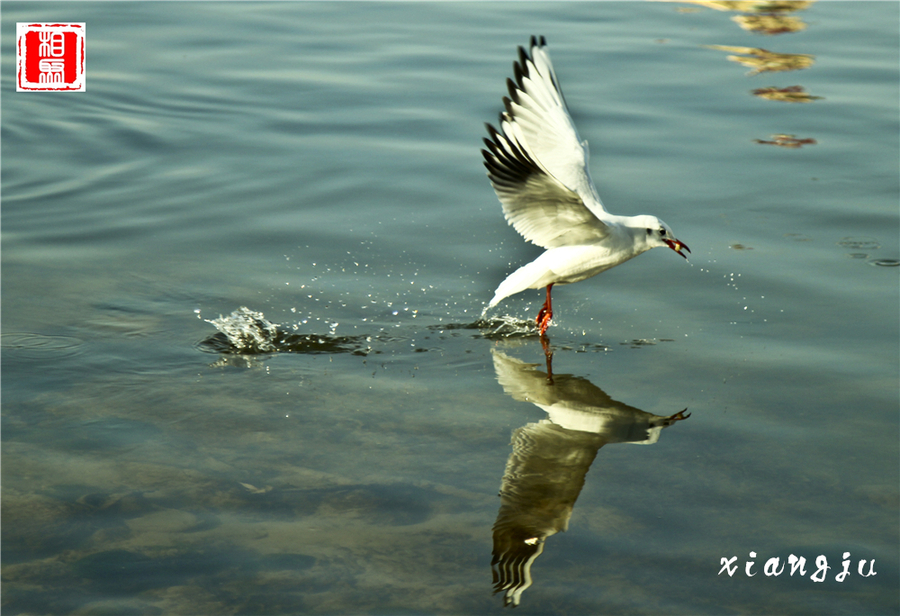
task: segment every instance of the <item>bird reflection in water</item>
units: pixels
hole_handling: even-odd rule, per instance
[[[586,379],[569,375],[552,376],[552,354],[546,345],[547,373],[538,370],[538,364],[527,364],[493,349],[493,362],[498,381],[506,393],[516,400],[532,403],[547,412],[549,418],[522,426],[513,432],[512,447],[500,488],[501,505],[493,529],[492,573],[494,593],[504,592],[504,606],[518,606],[523,592],[532,585],[531,566],[543,550],[545,540],[553,534],[566,530],[576,501],[583,487],[586,475],[600,448],[609,443],[654,444],[662,429],[690,416],[684,410],[669,416],[657,416],[614,400]]]

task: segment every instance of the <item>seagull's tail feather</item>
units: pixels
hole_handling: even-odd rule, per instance
[[[508,297],[530,288],[540,288],[544,285],[541,280],[545,272],[536,270],[534,261],[521,267],[508,276],[498,287],[495,292],[493,299],[489,303],[489,308],[496,306],[499,302]]]

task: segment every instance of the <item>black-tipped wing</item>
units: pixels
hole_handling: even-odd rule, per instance
[[[588,155],[587,144],[580,141],[568,112],[542,37],[539,41],[532,36],[530,57],[520,46],[519,61],[514,64],[515,82],[507,80],[510,97],[503,99],[506,110],[500,117],[500,132],[488,124],[489,139],[485,139],[487,150],[482,150],[489,178],[502,204],[507,221],[526,239],[545,248],[590,243],[606,237],[608,230],[601,218],[606,214],[588,174],[587,165]]]

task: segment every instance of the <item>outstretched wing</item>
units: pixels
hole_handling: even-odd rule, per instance
[[[489,178],[501,202],[508,222],[529,241],[546,248],[594,242],[608,235],[607,225],[601,220],[606,214],[589,176],[587,168],[587,145],[581,143],[567,109],[547,52],[545,38],[531,38],[531,57],[520,46],[519,61],[514,64],[515,82],[507,80],[510,97],[502,99],[507,110],[500,115],[500,132],[488,124],[489,139],[484,139],[488,150],[482,150]]]

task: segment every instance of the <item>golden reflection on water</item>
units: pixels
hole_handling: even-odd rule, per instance
[[[757,0],[734,1],[696,0],[674,0],[720,11],[740,12],[745,14],[732,17],[732,21],[738,24],[743,30],[768,35],[774,35],[801,31],[807,28],[807,24],[799,18],[788,14],[798,11],[808,9],[814,1],[786,1],[782,2]],[[678,12],[689,12],[699,10],[682,8]]]
[[[673,0],[680,2],[697,5],[720,11],[738,11],[748,13],[775,13],[779,14],[801,10],[804,10],[813,4],[815,0],[799,0],[795,1],[789,0],[781,1],[773,0]]]
[[[745,14],[732,17],[733,21],[746,31],[768,35],[781,34],[801,31],[807,29],[807,24],[790,13],[810,8],[814,1],[788,1],[784,2],[759,0],[735,1],[693,0],[682,0],[686,3],[721,11],[737,11]],[[704,45],[704,47],[732,53],[726,59],[749,68],[748,76],[753,76],[766,72],[784,72],[810,68],[815,62],[815,56],[810,54],[798,54],[778,53],[757,47],[718,45]],[[779,102],[808,103],[823,98],[809,94],[801,85],[775,86],[754,89],[750,92],[756,97]],[[784,133],[773,135],[768,139],[753,139],[757,143],[795,149],[816,143],[816,139],[808,138],[800,139],[791,134]]]
[[[732,11],[741,12],[746,14],[732,17],[732,20],[745,30],[768,35],[774,35],[801,31],[807,28],[807,24],[797,17],[787,14],[800,10],[804,10],[814,3],[810,1],[782,2],[752,1],[733,1],[683,0],[690,3],[721,11]]]
[[[754,142],[761,144],[773,145],[788,148],[799,148],[805,145],[811,145],[817,143],[815,139],[808,138],[804,139],[798,139],[795,135],[785,134],[777,134],[771,136],[770,140],[754,139]]]
[[[783,15],[765,14],[767,15],[741,15],[732,17],[732,20],[738,24],[741,28],[748,31],[771,35],[802,31],[807,27],[806,23],[796,17]]]
[[[815,63],[815,56],[807,54],[789,54],[777,53],[761,48],[718,45],[706,45],[703,47],[744,55],[729,55],[727,59],[741,64],[752,69],[747,75],[754,75],[764,72],[778,72],[807,69]]]
[[[797,85],[781,88],[773,87],[759,88],[752,91],[753,94],[758,97],[776,101],[805,103],[821,99],[824,97],[814,96],[806,92],[802,86]]]

